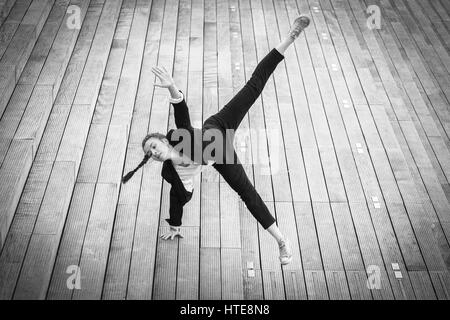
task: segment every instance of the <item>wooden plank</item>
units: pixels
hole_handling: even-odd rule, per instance
[[[211,182],[202,182],[201,199],[201,222],[200,246],[203,248],[220,248],[221,244],[220,242],[221,238],[220,233],[220,205],[217,199],[219,199],[219,184]],[[239,216],[243,219],[244,213],[240,210]],[[239,208],[241,208],[241,204]]]
[[[200,268],[199,291],[199,296],[200,300],[221,300],[222,296],[221,279],[221,248],[206,248],[200,247]]]
[[[292,258],[292,262],[284,267],[283,270],[288,270],[293,269],[302,271],[302,259],[299,246],[297,237],[298,233],[295,219],[294,210],[291,202],[275,202],[275,209],[277,213],[277,224],[280,229],[284,235],[291,243],[291,248],[293,256]]]
[[[20,275],[14,295],[14,299],[44,299],[46,294],[59,241],[58,242],[57,237],[62,231],[68,206],[70,202],[70,196],[66,195],[71,195],[74,181],[74,164],[71,162],[56,162],[54,166],[40,210],[33,233],[30,240],[29,248],[25,257]]]
[[[329,201],[328,195],[326,189],[326,185],[320,160],[318,150],[317,148],[303,148],[303,156],[304,158],[311,198],[312,202],[325,202]]]
[[[178,262],[178,240],[172,241],[161,240],[159,239],[156,253],[154,282],[152,299],[157,300],[173,300],[176,296],[176,274]],[[160,228],[160,232],[164,233],[169,231],[169,227],[163,226]]]
[[[277,96],[289,97],[289,88],[283,84],[288,84],[284,63],[280,63],[274,72],[274,76],[269,79],[262,93],[264,112],[264,116],[267,133],[271,175],[273,185],[274,199],[277,201],[292,201],[291,189],[286,187],[289,183],[289,177],[287,171],[286,155],[282,148],[283,144],[284,132],[291,130],[295,127],[295,121],[284,122],[280,115],[279,109],[289,107],[289,99],[282,99],[283,106],[277,100]],[[275,33],[267,32],[267,41],[259,40],[257,33],[256,35],[258,61],[260,60],[279,42],[279,38]],[[276,17],[271,3],[263,1],[261,10],[257,5],[255,8],[258,15],[265,15],[261,20],[260,24],[255,24],[255,27],[264,30],[262,23],[264,18],[267,24],[276,24]],[[260,9],[264,14],[259,13]]]
[[[448,272],[430,272],[430,276],[433,283],[433,287],[434,287],[436,295],[439,300],[449,300],[450,298],[449,290],[450,286],[450,280]]]
[[[285,59],[285,63],[281,63],[275,71],[275,78],[278,98],[279,114],[281,119],[286,156],[293,201],[309,201],[308,183],[303,162],[302,153],[300,149],[298,131],[302,130],[298,125],[299,118],[297,109],[299,105],[307,107],[307,103],[301,80],[299,76],[300,72],[298,64],[296,60],[295,50],[289,49],[284,53]],[[286,15],[285,8],[281,3],[275,2],[276,15],[280,29],[280,33],[283,35],[287,33],[290,27],[288,24],[288,18]],[[277,37],[272,37],[271,45],[273,48],[278,40]],[[280,168],[284,167],[283,160]],[[269,4],[266,8],[271,8]],[[284,74],[287,73],[287,78]]]
[[[153,85],[154,76],[149,69],[156,64],[159,45],[158,36],[160,38],[163,7],[163,3],[153,1],[151,9],[147,31],[147,36],[144,48],[138,89],[136,93],[134,111],[133,117],[130,130],[124,172],[127,172],[135,168],[136,164],[142,160],[143,154],[141,143],[142,139],[148,132],[150,112],[148,105],[152,98],[153,94]],[[93,121],[97,122],[107,122],[112,112],[113,99],[111,99],[109,92],[117,89],[119,77],[121,67],[117,68],[117,63],[112,63],[110,67],[110,73],[116,75],[108,82],[108,88],[105,87],[104,93],[100,94]],[[119,203],[138,203],[139,199],[139,191],[141,184],[142,173],[138,172],[131,181],[121,187],[119,198]],[[115,41],[118,47],[116,51],[123,51],[122,55],[125,55],[125,49],[126,37],[131,27],[131,22],[127,23],[127,14],[124,14],[119,20],[120,31],[116,32]],[[153,42],[148,42],[154,38]],[[96,115],[98,110],[98,118]]]
[[[73,192],[72,198],[68,212],[64,230],[58,250],[53,271],[46,298],[52,300],[58,300],[60,299],[67,300],[71,299],[73,292],[67,286],[67,282],[68,274],[66,273],[69,266],[79,266],[80,257],[86,230],[95,189],[95,184],[91,183],[76,183]]]
[[[7,65],[15,66],[16,82],[17,82],[36,42],[37,38],[40,33],[54,3],[54,0],[34,0],[29,7],[2,58],[0,63]]]
[[[15,218],[15,222],[16,228],[10,230],[10,232],[21,232],[21,234],[12,236],[23,241],[20,245],[26,247],[28,244],[42,200],[43,199],[57,150],[62,133],[63,128],[68,115],[68,110],[67,106],[55,105],[51,116],[48,123],[35,159],[31,168],[27,181],[24,186],[21,198],[17,207]],[[17,269],[17,277],[10,276],[7,280],[9,284],[4,287],[15,286],[22,262],[26,251],[14,251],[14,260],[21,262],[11,267]],[[5,243],[5,251],[7,246],[14,246],[17,244],[11,243]],[[13,295],[12,291],[7,294]]]
[[[405,8],[402,3],[397,3],[396,8],[399,13],[397,14],[395,9],[390,4],[386,2],[382,4],[391,12],[393,17],[397,18],[396,21],[392,21],[391,23],[393,30],[397,36],[401,46],[404,48],[410,63],[410,68],[415,71],[418,78],[426,93],[430,98],[433,103],[436,102],[442,101],[442,98],[438,95],[433,94],[441,91],[446,96],[448,97],[448,79],[432,74],[445,68],[442,66],[435,68],[435,64],[437,61],[430,59],[435,58],[435,53],[431,50],[426,50],[429,46],[423,42],[426,42],[417,31],[415,26],[411,26],[411,21],[407,19],[405,21]],[[424,24],[426,24],[421,17],[414,19]],[[415,47],[413,41],[417,43]],[[402,19],[405,26],[402,25]],[[418,9],[416,5],[414,9]],[[409,32],[407,33],[405,27]],[[415,20],[414,25],[417,23]],[[399,14],[401,18],[399,19]]]
[[[253,27],[251,19],[242,19],[239,17],[251,16],[250,2],[244,1],[236,1],[234,0],[230,2],[230,8],[236,8],[229,11],[231,37],[230,40],[230,45],[233,50],[231,58],[235,63],[239,63],[233,70],[233,76],[232,80],[234,92],[242,87],[244,81],[249,79],[253,70],[252,66],[256,65]],[[260,261],[260,254],[258,230],[259,230],[258,223],[251,214],[242,201],[239,201],[239,210],[241,231],[242,263],[244,299],[259,300],[264,298],[263,278],[263,274]],[[246,151],[250,153],[250,158],[247,163],[258,164],[258,160],[262,157],[267,159],[267,148],[262,148],[264,153],[254,155],[253,150],[261,150],[252,148],[257,140],[263,137],[258,136],[254,137],[250,137],[250,142]],[[255,166],[245,165],[247,175],[254,183],[263,200],[274,196],[267,197],[264,193],[268,191],[272,194],[267,188],[261,189],[260,183],[257,183],[253,176],[253,168],[256,170]],[[250,113],[242,120],[241,127],[245,130],[249,130],[251,115],[257,106],[255,105],[250,109]],[[247,158],[239,155],[240,159],[246,161]],[[261,108],[260,103],[258,103],[258,108]],[[208,69],[205,63],[205,71]],[[245,66],[245,68],[240,68],[240,66]],[[253,122],[251,126],[257,124]]]
[[[2,115],[5,109],[12,94],[16,83],[15,78],[15,71],[13,66],[4,65],[0,65],[0,90],[1,94],[0,105],[0,115]]]
[[[77,172],[80,165],[85,144],[87,137],[91,115],[90,113],[91,105],[73,105],[71,110],[61,142],[56,159],[58,161],[72,161],[75,163]]]
[[[19,124],[33,90],[33,85],[22,85],[18,84],[15,88],[10,100],[9,105],[10,107],[6,109],[3,115],[0,120],[0,163],[3,163],[4,159],[6,155],[12,139],[13,139],[14,135]]]
[[[262,226],[258,223],[260,253],[261,265],[261,269],[263,280],[264,299],[283,300],[286,298],[281,265],[279,259],[279,250],[278,245],[274,238],[270,235],[268,231],[264,230]],[[266,202],[267,207],[271,212],[275,212],[275,207],[273,202]]]
[[[129,129],[130,125],[129,120],[123,119],[122,123],[118,124],[117,117],[122,117],[124,111],[128,108],[128,104],[122,104],[124,100],[134,101],[137,89],[137,84],[139,77],[139,70],[142,57],[145,40],[145,34],[141,30],[146,30],[150,11],[149,4],[138,3],[135,9],[129,37],[128,47],[126,52],[116,99],[106,140],[102,160],[99,171],[97,183],[111,183],[115,185],[119,185],[124,161]],[[131,244],[127,241],[124,245],[126,246],[122,252],[113,256],[109,255],[109,264],[113,266],[117,263],[123,263],[122,258],[128,259],[125,265],[128,265],[129,259],[131,255]],[[115,269],[109,269],[108,276],[113,277],[117,276],[123,278],[122,291],[118,292],[116,287],[112,292],[108,292],[106,287],[103,291],[104,295],[118,294],[122,297],[126,296],[127,275],[128,267],[122,272],[126,272],[126,274],[114,274]],[[106,238],[112,237],[114,243],[118,246],[117,239],[115,234],[107,233]],[[115,220],[116,224],[114,230],[119,230],[123,227],[118,223],[122,222]],[[94,269],[96,273],[103,273],[107,271],[97,267]],[[130,234],[134,231],[134,224],[127,227]],[[98,283],[99,288],[94,289],[98,292],[102,290],[103,283]],[[109,245],[105,244],[104,250],[108,251]],[[123,78],[130,81],[122,81]],[[117,114],[115,110],[119,110]]]
[[[323,270],[322,260],[316,228],[316,224],[311,204],[310,202],[294,202],[294,208],[298,231],[298,238],[300,245],[300,251],[302,254],[302,263],[305,270]]]
[[[31,98],[30,106],[25,113],[19,126],[16,138],[35,139],[32,157],[36,152],[36,150],[41,138],[51,107],[52,103],[51,96],[48,92],[48,87],[37,87]],[[54,19],[56,14],[52,10],[50,18]],[[29,171],[29,166],[25,166],[22,170]],[[30,117],[34,119],[30,123]],[[36,124],[40,124],[40,127],[36,127]],[[46,10],[44,6],[41,10]],[[28,22],[32,23],[32,18]],[[39,108],[35,105],[39,103]],[[37,26],[41,29],[42,29],[42,26]],[[41,19],[40,15],[37,19]],[[38,20],[37,23],[41,23]],[[37,121],[36,119],[41,119]]]
[[[74,193],[71,205],[68,212],[65,231],[63,232],[59,249],[55,262],[55,270],[51,279],[47,298],[52,299],[70,299],[73,291],[67,290],[66,282],[67,278],[66,269],[69,265],[79,265],[80,254],[95,187],[94,184],[76,183],[74,189]],[[98,22],[102,6],[95,5],[95,2],[91,2],[89,9],[81,29],[79,37],[69,64],[69,69],[75,65],[82,66],[77,78],[75,73],[67,72],[64,77],[61,86],[64,91],[68,83],[76,87],[89,51],[90,42],[94,36],[95,30],[90,27]],[[52,136],[52,143],[59,145],[63,133],[62,129],[59,133]],[[70,110],[70,106],[66,108],[64,123],[65,124]],[[79,112],[84,109],[74,106]],[[56,157],[56,153],[50,160],[53,161]],[[59,94],[56,101],[64,101],[59,99]],[[51,113],[55,112],[56,104]],[[49,128],[47,128],[43,140]],[[40,150],[39,149],[37,157],[39,157]],[[72,100],[66,101],[70,103]]]
[[[261,274],[260,254],[258,230],[258,223],[249,211],[243,201],[239,201],[239,211],[241,231],[241,243],[243,274],[244,299],[253,300],[259,300],[263,299],[263,286]]]
[[[368,270],[370,266],[377,266],[382,272],[384,263],[380,250],[377,237],[374,228],[366,203],[350,203],[349,205],[359,243],[361,252],[365,265],[366,270]],[[390,288],[389,281],[387,281],[387,285],[382,287],[383,296],[392,296],[392,292]]]
[[[376,250],[376,249],[366,245],[367,241],[363,241],[362,244],[361,249],[364,259],[366,262],[366,265],[370,265],[370,263],[367,263],[369,261],[375,257],[377,256],[377,254],[373,255],[374,252],[370,254],[367,254],[368,249],[370,251],[374,249]],[[344,73],[346,77],[350,73],[348,72],[352,72],[353,66],[352,64],[348,65],[350,66],[348,69],[347,64],[344,64],[343,67]],[[344,58],[346,53],[347,52],[342,52],[343,45],[338,45],[337,47],[336,45],[337,51],[337,52],[340,58],[341,58],[344,53]],[[355,225],[357,230],[363,226],[364,224],[361,224],[358,220],[362,218],[358,218],[356,219],[354,218]],[[344,31],[349,30],[350,35],[352,31],[351,29],[348,25],[342,24],[342,20],[340,24],[342,26]],[[352,88],[348,88],[352,94],[353,99],[354,98],[358,97],[358,93],[357,92],[353,93]],[[335,37],[339,35],[339,28],[335,27],[334,28],[337,32],[333,34],[333,42]],[[356,43],[350,47],[354,48],[352,49],[358,48],[357,51],[359,47]],[[342,151],[338,151],[338,157],[341,157],[343,155]],[[367,224],[366,222],[365,225],[367,226],[371,229],[374,227],[369,225],[371,224],[370,222]],[[343,113],[344,115],[348,115],[348,111],[347,113]],[[328,21],[333,20],[330,18],[328,18]],[[351,82],[350,78],[348,82]],[[347,32],[344,34],[348,34]],[[370,218],[369,219],[368,221],[370,221]],[[357,233],[359,234],[358,230]],[[374,243],[373,240],[372,243]],[[357,101],[359,100],[354,100]],[[350,131],[353,132],[355,131]],[[341,162],[344,163],[346,162]],[[372,233],[373,235],[373,230]],[[363,235],[359,236],[360,237]]]
[[[0,211],[0,248],[2,248],[4,244],[8,230],[10,226],[21,193],[16,191],[21,189],[25,183],[28,171],[23,168],[30,168],[32,160],[32,142],[29,140],[21,140],[19,141],[14,141],[11,146],[10,151],[5,159],[5,163],[0,169],[0,176],[4,183],[2,183],[0,196],[2,205]]]
[[[220,227],[221,241],[220,243],[222,248],[241,248],[240,226],[239,209],[238,203],[239,197],[236,193],[229,185],[225,183],[220,183]]]
[[[430,18],[427,17],[415,1],[408,1],[405,6],[404,3],[400,3],[399,8],[401,8],[400,12],[406,24],[408,29],[414,30],[413,35],[422,33],[425,37],[424,41],[428,40],[431,46],[439,57],[443,64],[443,69],[446,68],[448,72],[450,70],[450,66],[447,65],[449,61],[449,56],[446,50],[441,42],[438,37],[438,36],[431,26],[431,23],[436,17],[439,21],[437,14],[432,11],[434,10],[429,10],[430,14]],[[440,2],[433,1],[435,6],[440,8],[437,11],[441,9],[443,14],[447,14],[445,10],[439,3]],[[417,19],[421,22],[421,28],[418,28],[410,23]],[[410,13],[410,12],[416,17],[413,18]],[[406,5],[410,8],[408,12]],[[436,23],[440,23],[437,20]]]
[[[368,279],[365,271],[353,271],[349,270],[346,272],[348,284],[352,300],[371,300],[372,298],[371,289],[368,288],[367,281]]]
[[[63,142],[68,138],[69,145],[65,145],[67,159],[74,159],[74,161],[69,160],[69,162],[61,161],[61,148],[58,152],[57,160],[59,164],[70,163],[73,167],[65,173],[67,177],[64,180],[64,187],[57,190],[59,192],[49,193],[44,197],[43,208],[45,203],[51,204],[56,199],[64,199],[72,194],[74,183],[75,174],[78,170],[79,160],[77,156],[81,159],[82,145],[78,151],[75,143],[75,148],[73,143],[76,139],[70,141],[72,137],[80,138],[75,132],[80,133],[79,128],[79,124],[76,120],[90,115],[88,111],[87,113],[83,107],[79,108],[75,108],[71,110],[76,114],[69,116],[68,125],[69,130],[64,133]],[[53,214],[47,214],[41,213],[42,219],[38,219],[35,232],[52,232],[59,243],[62,231],[59,227],[60,221],[64,222],[67,211],[66,206],[58,217]],[[121,3],[108,4],[104,9],[99,24],[100,28],[108,23],[116,21],[117,17],[116,13]],[[40,289],[48,287],[49,279],[44,271],[43,274],[37,281],[39,285],[29,294],[38,294]],[[53,258],[44,263],[40,262],[38,268],[49,269],[53,266],[56,257],[52,255]],[[112,38],[112,30],[103,28],[106,32],[103,36],[103,40]],[[24,269],[26,270],[32,266],[25,256]],[[93,48],[98,44],[98,33],[93,41]],[[50,222],[56,219],[58,223]],[[97,59],[103,55],[97,55]],[[67,132],[73,132],[72,136]],[[20,297],[20,291],[16,291],[18,294]],[[81,139],[84,133],[81,132]],[[55,181],[55,189],[57,184]],[[56,255],[56,252],[51,252]]]
[[[412,227],[409,220],[408,215],[403,204],[395,203],[387,203],[387,208],[389,212],[389,215],[395,229],[398,242],[404,257],[406,266],[407,266],[408,270],[425,270],[425,264]]]
[[[248,114],[249,120],[249,125],[254,131],[257,136],[251,136],[250,141],[251,143],[250,150],[256,150],[252,154],[251,160],[254,165],[254,179],[255,187],[264,201],[273,201],[273,197],[272,184],[270,176],[270,169],[267,142],[267,135],[265,130],[264,117],[261,99],[257,99]],[[243,55],[243,64],[245,67],[245,75],[246,79],[250,79],[252,73],[257,64],[256,49],[254,45],[254,26],[251,20],[244,19],[242,21]],[[241,15],[252,16],[252,11],[249,2],[244,1],[239,4],[239,8]],[[222,98],[222,92],[227,92],[225,88],[221,91],[221,84],[219,81],[219,103],[222,105],[226,103],[230,97],[226,95]],[[221,61],[219,58],[219,70]],[[229,40],[234,43],[235,40]]]
[[[96,28],[103,8],[103,4],[91,1],[90,5],[82,24],[77,41],[74,46],[72,55],[69,62],[66,66],[64,76],[55,99],[55,103],[68,104],[72,104],[76,94],[81,77],[84,71],[87,58],[96,32]],[[51,73],[47,73],[47,82],[52,83],[52,79],[60,79]],[[54,67],[48,69],[51,70],[60,65],[54,62]],[[58,60],[62,59],[58,56]],[[51,62],[48,63],[52,66]]]
[[[50,278],[51,269],[31,268],[27,268],[25,267],[31,263],[36,263],[49,261],[57,249],[57,244],[54,238],[54,235],[48,234],[34,234],[28,247],[26,258],[24,264],[25,268],[22,268],[14,295],[14,299],[16,300],[45,299],[46,292],[46,288],[41,285],[41,280],[43,277]]]
[[[424,271],[408,271],[413,286],[416,297],[419,300],[435,300],[436,297],[428,272]]]
[[[365,270],[360,250],[357,236],[354,227],[349,207],[347,203],[331,203],[331,207],[333,215],[338,238],[345,270]]]
[[[28,234],[19,232],[9,232],[6,240],[4,249],[2,250],[2,254],[0,262],[0,268],[2,275],[0,278],[0,298],[3,300],[10,300],[15,288],[15,281],[11,281],[10,279],[17,279],[20,272],[21,262],[14,258],[18,255],[24,255],[28,244],[24,239],[28,239]],[[15,218],[11,226],[11,230],[16,230],[15,223],[17,221],[24,222],[24,219]]]
[[[125,156],[126,145],[128,140],[127,134],[128,129],[128,125],[110,125],[108,135],[105,143],[105,147],[98,177],[98,183],[114,183],[119,184],[121,179],[121,173]]]
[[[114,40],[118,39],[122,40],[127,41],[129,36],[129,33],[133,19],[134,12],[137,2],[135,0],[131,1],[127,1],[123,2],[121,8],[114,36]]]
[[[21,84],[35,84],[37,81],[57,34],[65,16],[67,8],[69,5],[70,0],[56,0],[41,31],[29,58],[27,61],[18,81]]]
[[[436,15],[432,9],[428,6],[423,7],[426,11],[428,15],[433,18],[431,22],[434,28],[436,28],[447,47],[450,42],[449,40],[448,34],[445,30],[446,26],[448,30],[449,25],[448,12],[449,4],[444,1],[440,1],[440,6],[435,4],[435,7],[444,9],[445,10],[440,10],[436,9],[439,15]],[[440,21],[435,22],[434,23],[434,19],[439,20]],[[436,3],[436,1],[432,2]],[[440,18],[438,17],[442,17],[442,19]]]
[[[52,88],[49,86],[35,86],[34,90],[16,133],[14,139],[28,139],[33,141],[33,156],[35,155],[43,134],[52,106]]]
[[[119,14],[121,2],[112,4],[106,2],[101,15],[88,57],[74,100],[74,104],[82,104],[91,105],[93,110],[101,83],[101,79],[104,72],[109,52],[110,51],[103,48],[110,48],[114,32],[114,28],[110,28],[115,25]]]
[[[63,27],[59,30],[52,47],[52,49],[48,55],[38,80],[38,84],[52,86],[53,90],[53,99],[55,99],[59,90],[65,71],[71,56],[69,53],[71,53],[74,47],[80,32],[77,28],[72,28],[67,24],[62,24]],[[80,18],[83,23],[87,12],[88,2],[79,0],[77,0],[70,3],[79,7],[80,7]],[[72,11],[67,11],[66,14],[65,19],[69,19]],[[90,25],[86,25],[85,29],[88,33],[93,31],[89,30]]]
[[[171,285],[176,283],[176,261],[175,269],[165,270],[160,269],[165,263],[165,257],[159,255],[160,250],[165,250],[166,242],[161,240],[157,242],[158,235],[168,230],[163,223],[158,231],[159,219],[168,214],[168,207],[160,202],[163,189],[161,182],[161,165],[153,162],[152,166],[145,167],[143,174],[135,236],[128,289],[128,297],[143,299],[160,299],[175,298],[175,288]],[[170,68],[173,64],[174,55],[167,53],[174,52],[177,26],[176,16],[161,14],[166,10],[170,12],[178,12],[178,2],[153,1],[148,34],[150,38],[147,42],[149,53],[148,67],[158,64],[164,65],[171,72]],[[167,128],[168,110],[168,96],[166,91],[159,93],[157,90],[150,94],[153,96],[150,120],[148,127],[153,131],[165,132]],[[146,88],[142,88],[138,94],[138,98],[143,104],[148,93]],[[169,255],[177,255],[178,247],[170,247]],[[155,77],[151,76],[150,78],[144,78],[146,83]],[[165,49],[159,48],[161,43],[165,43]],[[160,215],[155,214],[160,211]],[[163,289],[167,286],[167,290]]]
[[[122,300],[126,298],[126,294],[128,282],[128,276],[131,259],[131,249],[133,240],[135,223],[135,217],[137,210],[137,205],[127,204],[119,204],[117,208],[116,216],[114,224],[113,234],[109,251],[109,255],[103,290],[102,299]]]
[[[356,202],[356,203],[365,201],[365,197],[364,193],[355,163],[353,154],[351,150],[343,149],[336,149],[336,155],[340,164],[343,181],[346,191],[349,202]]]
[[[348,285],[346,275],[344,271],[325,271],[325,275],[327,280],[328,288],[330,299],[335,300],[350,300],[350,294]]]
[[[116,3],[115,5],[108,5],[104,8],[100,17],[99,23],[85,67],[74,101],[75,105],[72,109],[58,155],[57,160],[65,160],[69,159],[75,162],[78,170],[88,131],[90,121],[92,117],[94,106],[101,80],[100,75],[104,72],[107,56],[105,50],[100,50],[99,46],[103,46],[111,43],[113,35],[112,30],[106,26],[117,21],[118,11],[121,5]],[[85,101],[87,104],[81,105],[77,105],[77,101]],[[83,100],[80,95],[83,95]]]
[[[0,25],[2,25],[5,19],[8,15],[14,5],[16,1],[17,0],[2,0],[0,4]]]
[[[317,229],[317,233],[320,245],[324,268],[325,271],[338,271],[343,270],[342,258],[336,233],[333,219],[329,203],[312,202],[312,205]]]
[[[293,257],[291,263],[283,267],[283,271],[285,280],[286,294],[286,299],[306,299],[306,286],[304,280],[303,274],[302,257],[300,251],[300,247],[298,243],[298,233],[294,211],[292,202],[276,202],[275,204],[277,215],[277,223],[286,238],[290,240]]]
[[[403,218],[401,213],[394,209],[396,204],[389,202],[387,207],[393,207],[390,211],[391,220],[393,224],[394,229],[397,233],[397,238],[399,241],[400,247],[404,253],[404,257],[408,260],[407,264],[409,268],[415,265],[416,267],[423,266],[423,260],[419,251],[414,234],[408,220]],[[378,141],[376,144],[369,141],[369,148],[375,148],[371,150],[372,159],[379,160],[374,164],[381,187],[384,195],[388,201],[401,202],[397,188],[398,188],[391,173],[387,177],[385,173],[391,171],[390,166],[387,162],[383,151],[377,152],[378,148]],[[367,136],[366,130],[371,131],[372,121],[366,121],[363,127],[365,136]],[[365,113],[361,119],[370,119],[371,117]],[[384,165],[379,163],[380,155]],[[389,183],[386,185],[386,179],[389,179]],[[358,110],[358,115],[362,112]]]
[[[94,183],[97,181],[101,163],[102,159],[104,146],[106,138],[108,131],[108,125],[104,124],[91,124],[85,147],[83,151],[79,172],[77,178],[77,182],[89,182]]]
[[[435,238],[433,234],[431,226],[432,222],[421,204],[405,203],[406,209],[412,221],[412,225],[416,234],[418,235],[417,240],[419,245],[422,249],[424,259],[429,270],[440,271],[447,270]]]
[[[24,15],[30,6],[31,0],[16,0],[13,4],[13,5],[4,23],[8,22],[12,22],[19,23],[22,21]],[[6,0],[2,0],[3,3]]]
[[[128,41],[128,46],[121,74],[121,78],[118,89],[115,103],[112,115],[111,122],[113,124],[129,123],[131,119],[139,80],[139,76],[145,44],[146,32],[148,25],[150,7],[148,5],[138,4],[132,24]]]
[[[125,39],[114,39],[112,45],[106,66],[105,75],[101,85],[100,92],[97,101],[92,121],[93,124],[109,124],[111,119],[112,111],[116,97],[121,72],[127,47]],[[122,19],[123,11],[122,10],[118,20]],[[116,30],[115,37],[119,31],[120,30]]]
[[[306,300],[307,298],[306,284],[304,278],[303,271],[299,269],[297,270],[292,268],[284,271],[284,280],[286,291],[286,300]]]
[[[218,85],[219,89],[232,89],[232,85],[231,62],[230,40],[229,21],[229,14],[228,1],[222,0],[217,2],[217,38],[222,40],[218,42],[217,52],[218,56]],[[219,106],[225,105],[227,101],[222,101],[219,97]]]
[[[79,265],[81,270],[81,290],[76,290],[73,294],[73,299],[100,299],[102,292],[107,260],[109,252],[109,245],[111,238],[111,234],[113,227],[118,191],[117,185],[109,183],[97,183],[84,241]]]
[[[386,151],[382,148],[371,148],[369,147],[375,171],[386,203],[401,203],[402,201],[400,191],[396,182],[394,174],[392,171],[388,157]]]
[[[329,299],[324,271],[316,270],[305,270],[305,278],[308,295],[308,300],[327,300]]]
[[[221,248],[221,254],[222,286],[222,299],[227,300],[243,300],[243,295],[241,254],[241,250],[236,248]]]
[[[406,84],[405,87],[407,90],[408,95],[412,98],[412,102],[415,109],[418,115],[422,116],[428,114],[428,108],[422,98],[418,89],[414,83],[411,75],[407,72],[408,67],[402,57],[393,40],[396,39],[392,39],[386,35],[383,39],[386,45],[390,50],[390,55],[398,62],[394,64],[398,68],[402,67],[402,69],[407,71],[400,73],[401,77],[399,78]],[[432,101],[434,106],[443,104],[442,102],[436,101],[435,95],[431,95]],[[429,111],[433,113],[433,118],[439,119],[434,113],[433,108]],[[438,120],[436,120],[438,126],[440,130],[442,130]],[[440,117],[444,117],[448,118],[448,116],[444,115],[441,112]],[[436,155],[432,154],[430,156],[434,157]],[[441,162],[445,162],[442,157]]]
[[[181,229],[185,238],[179,242],[179,251],[177,275],[176,300],[197,300],[199,297],[199,273],[200,267],[199,236],[199,227],[187,227],[185,226]]]
[[[2,25],[1,23],[0,31],[2,36],[0,39],[0,58],[2,57],[13,37],[20,23],[21,22],[14,22],[10,20],[12,19],[7,19]],[[24,9],[21,10],[22,16],[25,14],[26,10],[27,9],[22,7]],[[26,1],[30,2],[30,0]]]
[[[170,272],[176,269],[176,260],[167,262],[170,266],[170,270],[164,270],[166,261],[161,259],[167,255],[172,255],[172,244],[167,244],[168,241],[158,241],[159,235],[168,231],[168,227],[164,228],[158,229],[159,215],[163,208],[160,202],[162,192],[160,175],[161,167],[159,164],[144,168],[141,191],[136,220],[135,234],[133,243],[127,295],[127,299],[153,299],[162,298],[165,296],[162,291],[164,290],[164,281],[176,281],[175,274]],[[164,277],[157,272],[167,273],[171,278]],[[175,293],[171,296],[171,300],[175,297]],[[176,256],[176,247],[175,249],[175,258]]]

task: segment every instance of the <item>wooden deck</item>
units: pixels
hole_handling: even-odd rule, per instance
[[[450,4],[447,0],[35,0],[0,0],[0,267],[0,299],[446,299],[450,298]],[[240,127],[257,132],[239,152],[255,162],[244,167],[283,231],[292,242],[293,262],[281,268],[276,244],[258,224],[232,190],[211,167],[195,180],[194,197],[185,208],[183,223],[184,240],[163,241],[157,236],[168,229],[169,185],[160,177],[161,163],[148,165],[124,186],[119,180],[142,159],[141,141],[147,132],[164,132],[175,125],[166,89],[153,87],[152,65],[162,65],[172,72],[189,105],[194,127],[220,109],[248,80],[255,66],[278,42],[300,11],[312,17],[311,25],[289,50]],[[370,28],[373,5],[380,9],[381,28]]]

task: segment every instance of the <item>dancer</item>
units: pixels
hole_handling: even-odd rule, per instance
[[[193,128],[190,121],[189,112],[182,92],[178,89],[171,76],[165,68],[157,67],[151,69],[159,80],[154,86],[166,88],[170,91],[170,101],[173,105],[176,129],[172,129],[165,135],[158,133],[150,133],[142,140],[142,145],[145,155],[140,164],[123,178],[124,183],[129,180],[135,172],[151,159],[163,162],[162,177],[171,184],[170,199],[169,219],[166,219],[170,227],[169,231],[160,237],[165,240],[183,236],[181,230],[183,206],[191,200],[193,191],[193,177],[201,172],[205,165],[212,165],[244,202],[251,213],[262,226],[266,230],[270,233],[277,242],[279,247],[279,258],[282,265],[291,263],[292,257],[289,240],[285,238],[277,226],[274,218],[248,178],[228,138],[223,149],[217,148],[208,155],[204,154],[212,142],[211,136],[218,137],[215,133],[220,132],[223,138],[228,132],[235,132],[245,115],[261,93],[265,84],[277,66],[284,58],[285,51],[309,24],[310,20],[305,16],[300,16],[294,22],[287,36],[277,47],[273,49],[259,62],[250,79],[240,91],[217,113],[206,120],[201,129]],[[189,144],[180,150],[180,140]]]

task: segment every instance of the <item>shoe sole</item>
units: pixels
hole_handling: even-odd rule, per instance
[[[292,260],[292,255],[287,261],[283,262],[280,261],[281,265],[285,265],[289,264]]]
[[[292,38],[296,39],[301,33],[301,32],[309,26],[310,22],[310,18],[306,16],[300,16],[294,20],[294,25],[297,23],[299,23],[301,27],[301,29],[299,33]]]

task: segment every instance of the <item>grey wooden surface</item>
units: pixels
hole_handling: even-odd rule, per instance
[[[450,38],[450,4],[444,0],[380,0],[375,3],[381,15],[380,29],[369,28],[368,0],[120,0],[2,0],[0,4],[0,299],[9,299],[343,299],[450,299]],[[161,163],[144,166],[125,186],[120,183],[121,176],[138,164],[143,155],[140,144],[146,132],[164,132],[176,126],[166,90],[155,86],[151,66],[164,65],[173,75],[188,102],[194,127],[225,105],[250,77],[257,63],[285,36],[299,12],[311,16],[311,24],[288,51],[238,130],[254,130],[245,147],[236,151],[254,162],[243,167],[292,245],[293,261],[287,266],[279,265],[277,244],[252,216],[245,205],[212,167],[194,180],[194,196],[184,209],[183,238],[165,242],[158,237],[167,230],[170,186],[160,177]],[[79,9],[80,28],[70,28],[73,6]],[[71,289],[70,280],[79,276],[80,288]]]

